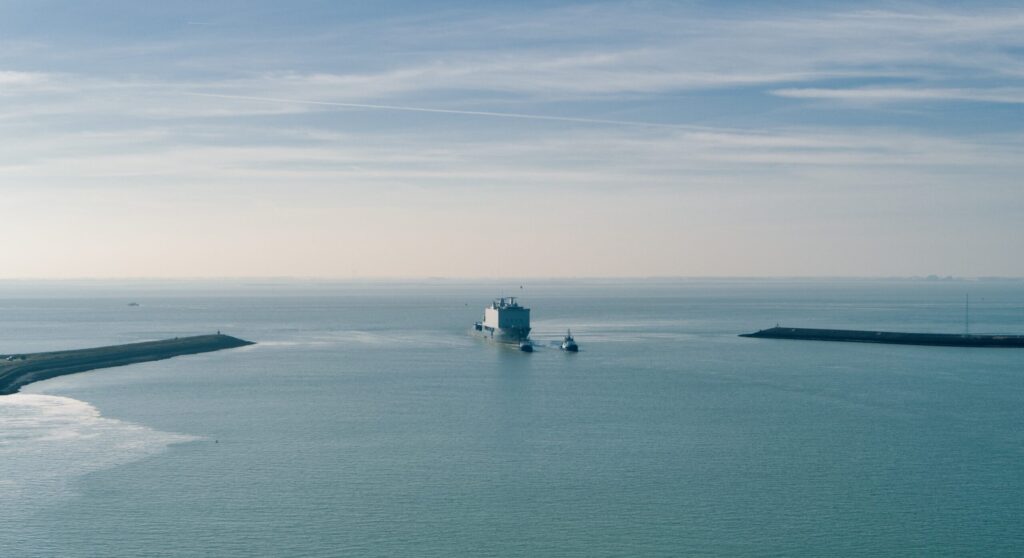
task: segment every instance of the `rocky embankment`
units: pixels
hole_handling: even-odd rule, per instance
[[[24,354],[0,355],[0,395],[16,393],[21,387],[32,382],[90,370],[164,359],[185,355],[229,349],[253,344],[254,343],[219,333],[213,334],[75,350]]]

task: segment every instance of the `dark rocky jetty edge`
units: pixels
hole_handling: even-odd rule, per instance
[[[222,350],[255,344],[249,341],[218,333],[211,335],[204,335],[75,350],[24,354],[0,355],[0,395],[14,394],[23,386],[33,382],[90,370],[172,358],[177,356]]]
[[[987,335],[916,333],[831,329],[792,328],[778,326],[753,333],[739,334],[743,337],[801,340],[917,345],[965,347],[981,347],[1024,348],[1024,335]]]

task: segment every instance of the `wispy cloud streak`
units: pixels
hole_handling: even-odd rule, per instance
[[[692,125],[590,118],[503,112],[432,108],[424,107],[326,101],[272,98],[264,97],[193,92],[185,93],[193,96],[276,103],[378,110],[474,116],[588,124],[693,130],[717,130],[714,128]]]
[[[781,97],[804,99],[823,99],[869,103],[927,101],[968,101],[1015,104],[1024,104],[1024,89],[1016,88],[972,89],[934,88],[872,88],[829,89],[825,88],[794,88],[773,90],[772,94]]]

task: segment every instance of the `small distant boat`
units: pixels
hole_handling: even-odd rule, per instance
[[[535,350],[531,341],[527,340],[519,342],[519,349],[524,352],[531,353]]]
[[[570,352],[578,352],[579,349],[571,333],[571,330],[567,330],[567,333],[562,342],[560,346],[562,350]]]
[[[136,307],[140,306],[139,303],[135,302],[131,302],[127,304],[131,307]]]

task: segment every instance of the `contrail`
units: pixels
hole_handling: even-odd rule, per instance
[[[187,95],[218,98],[255,101],[341,107],[367,109],[446,114],[552,121],[594,124],[707,131],[711,130],[722,131],[724,128],[718,128],[680,124],[671,124],[635,121],[584,118],[503,112],[461,110],[406,106],[340,102],[286,99],[266,97],[190,92],[186,92]]]

